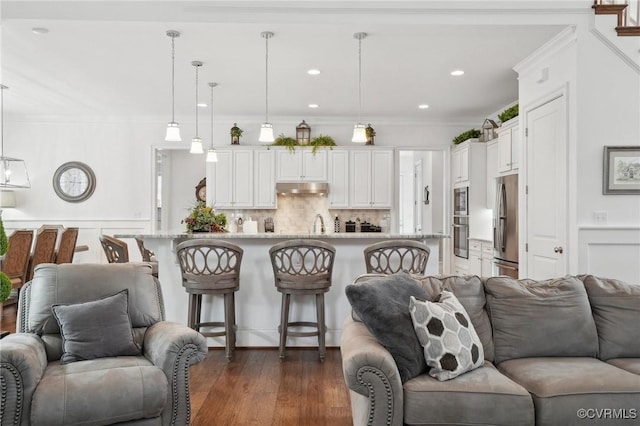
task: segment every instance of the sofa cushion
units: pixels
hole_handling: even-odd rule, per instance
[[[534,408],[530,394],[521,386],[502,374],[490,362],[485,362],[483,366],[444,383],[424,374],[410,380],[403,385],[404,401],[404,424],[411,425],[461,424],[470,425],[496,425],[513,426],[516,419],[519,426],[534,425]]]
[[[409,312],[409,301],[411,296],[417,297],[424,300],[428,299],[428,294],[407,272],[400,272],[392,275],[371,278],[365,281],[347,285],[345,291],[353,310],[381,345],[388,349],[396,362],[402,382],[425,372],[427,368],[423,353],[423,349],[415,333]]]
[[[135,342],[128,311],[128,290],[126,289],[111,296],[96,301],[67,305],[53,305],[52,309],[61,331],[63,352],[61,358],[62,364],[84,360],[106,357],[134,355],[140,355],[140,348]]]
[[[451,379],[481,366],[484,361],[482,345],[465,309],[450,291],[443,291],[438,300],[433,302],[417,300],[411,295],[409,309],[414,327],[419,340],[424,348],[424,354],[427,366],[431,367],[429,375],[442,381]]]
[[[536,414],[536,425],[588,425],[637,424],[637,411],[640,398],[640,376],[625,371],[594,358],[582,357],[540,357],[507,360],[498,366],[499,370],[524,387],[533,397]],[[617,422],[613,421],[626,416],[626,420]]]
[[[616,280],[599,278],[592,275],[578,276],[584,283],[591,306],[598,334],[599,344],[599,359],[606,360],[614,358],[640,357],[640,285],[633,285]]]
[[[543,281],[517,280],[505,277],[493,277],[487,279],[485,286],[490,317],[492,323],[496,364],[510,359],[543,356],[555,356],[564,357],[579,356],[596,357],[598,350],[598,338],[587,295],[583,283],[575,277],[567,277]]]
[[[483,280],[477,276],[449,276],[445,277],[429,276],[419,278],[419,280],[422,286],[433,299],[444,290],[452,292],[464,307],[482,343],[484,352],[485,359],[492,362],[494,361],[494,347],[491,326],[486,309],[486,300]]]
[[[611,359],[606,361],[608,363],[622,369],[632,373],[640,375],[640,358],[619,358],[615,359]]]
[[[31,414],[31,424],[75,424],[108,425],[121,422],[160,416],[167,402],[169,389],[166,377],[161,369],[152,365],[145,357],[126,357],[104,358],[61,365],[57,362],[50,363],[33,396]]]

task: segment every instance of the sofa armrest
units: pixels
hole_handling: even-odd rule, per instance
[[[198,332],[181,324],[163,321],[150,326],[145,334],[143,348],[144,356],[164,371],[171,389],[170,400],[165,410],[162,414],[163,425],[182,425],[189,424],[190,418],[189,377],[189,366],[201,362],[205,357],[207,353],[206,339]]]
[[[403,422],[403,389],[398,369],[392,356],[371,334],[363,323],[354,321],[349,315],[344,322],[341,341],[341,352],[345,382],[351,391],[352,409],[354,424],[381,425],[396,425],[401,426]],[[368,399],[359,398],[360,394]]]
[[[0,374],[2,378],[2,388],[1,405],[2,411],[1,416],[3,425],[12,425],[29,424],[29,418],[22,419],[23,413],[30,413],[31,400],[37,386],[43,375],[48,363],[44,345],[37,335],[29,333],[19,333],[8,335],[0,341]]]

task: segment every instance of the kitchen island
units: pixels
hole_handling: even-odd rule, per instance
[[[119,238],[142,238],[146,247],[154,252],[159,263],[159,278],[162,288],[167,320],[187,324],[188,295],[182,286],[180,268],[175,255],[175,246],[181,241],[198,238],[227,240],[241,247],[244,251],[240,275],[240,289],[235,295],[237,331],[237,345],[241,347],[277,347],[279,343],[278,327],[280,316],[281,294],[276,290],[268,249],[279,242],[292,239],[314,239],[323,240],[333,245],[336,249],[333,274],[332,287],[325,295],[326,323],[327,327],[326,346],[339,346],[342,322],[351,309],[345,294],[345,286],[351,283],[357,276],[366,272],[363,251],[367,245],[390,239],[403,239],[423,241],[430,247],[430,255],[427,266],[427,274],[438,274],[439,246],[442,240],[450,236],[441,234],[332,233],[319,235],[311,234],[285,234],[263,233],[253,234],[231,233],[200,233],[192,234],[167,232],[141,235],[125,234],[115,235]],[[296,297],[291,307],[290,317],[292,321],[313,321],[315,317],[314,297]],[[203,320],[219,320],[223,318],[222,298],[206,296],[203,300]],[[317,337],[289,337],[287,346],[317,346]],[[208,338],[208,346],[224,346],[224,338]]]

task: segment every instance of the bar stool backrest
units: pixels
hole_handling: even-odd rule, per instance
[[[183,285],[188,290],[198,291],[230,289],[239,287],[239,277],[243,253],[243,249],[236,245],[222,240],[204,239],[194,239],[179,243],[176,247],[176,253],[181,269]]]
[[[109,263],[129,263],[128,247],[127,243],[119,239],[106,235],[100,235],[99,239],[103,248],[105,254]]]
[[[329,244],[319,240],[298,239],[281,242],[275,245],[269,250],[276,287],[297,288],[303,289],[308,288],[321,288],[330,286],[335,255],[335,248]]]
[[[429,247],[422,242],[410,240],[390,240],[370,245],[364,249],[364,254],[367,273],[372,273],[393,274],[405,270],[411,273],[424,275],[430,253]]]

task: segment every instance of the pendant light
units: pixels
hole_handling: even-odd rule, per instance
[[[362,59],[361,61],[362,53],[361,55],[362,47],[362,40],[367,37],[367,33],[362,32],[354,33],[354,38],[358,40],[358,100],[359,104],[358,109],[358,123],[354,127],[352,142],[357,143],[367,143],[366,126],[361,122],[362,102]]]
[[[4,111],[3,104],[4,90],[9,88],[1,84],[0,85],[0,124],[2,127],[0,130],[0,188],[4,189],[27,188],[31,187],[26,167],[24,160],[4,156]],[[11,196],[5,193],[6,197],[10,197]]]
[[[169,30],[165,33],[172,39],[172,71],[171,75],[172,83],[172,118],[167,127],[165,139],[166,141],[170,141],[179,142],[182,140],[180,134],[180,129],[178,124],[175,120],[175,38],[180,37],[180,32],[173,30]]]
[[[261,36],[266,39],[265,72],[265,112],[266,110],[265,122],[261,126],[259,138],[259,142],[271,143],[274,142],[273,125],[269,123],[268,116],[268,71],[269,59],[268,50],[269,38],[273,37],[274,33],[266,31],[261,33]]]
[[[211,128],[210,143],[210,147],[207,153],[206,162],[217,162],[218,160],[217,154],[213,146],[214,122],[214,97],[213,95],[214,89],[218,84],[214,82],[207,83],[211,89],[211,100],[210,104],[211,114]]]
[[[204,64],[199,61],[192,61],[192,64],[195,68],[195,113],[195,135],[191,142],[190,153],[195,154],[204,154],[202,140],[198,135],[198,73],[198,69]]]

